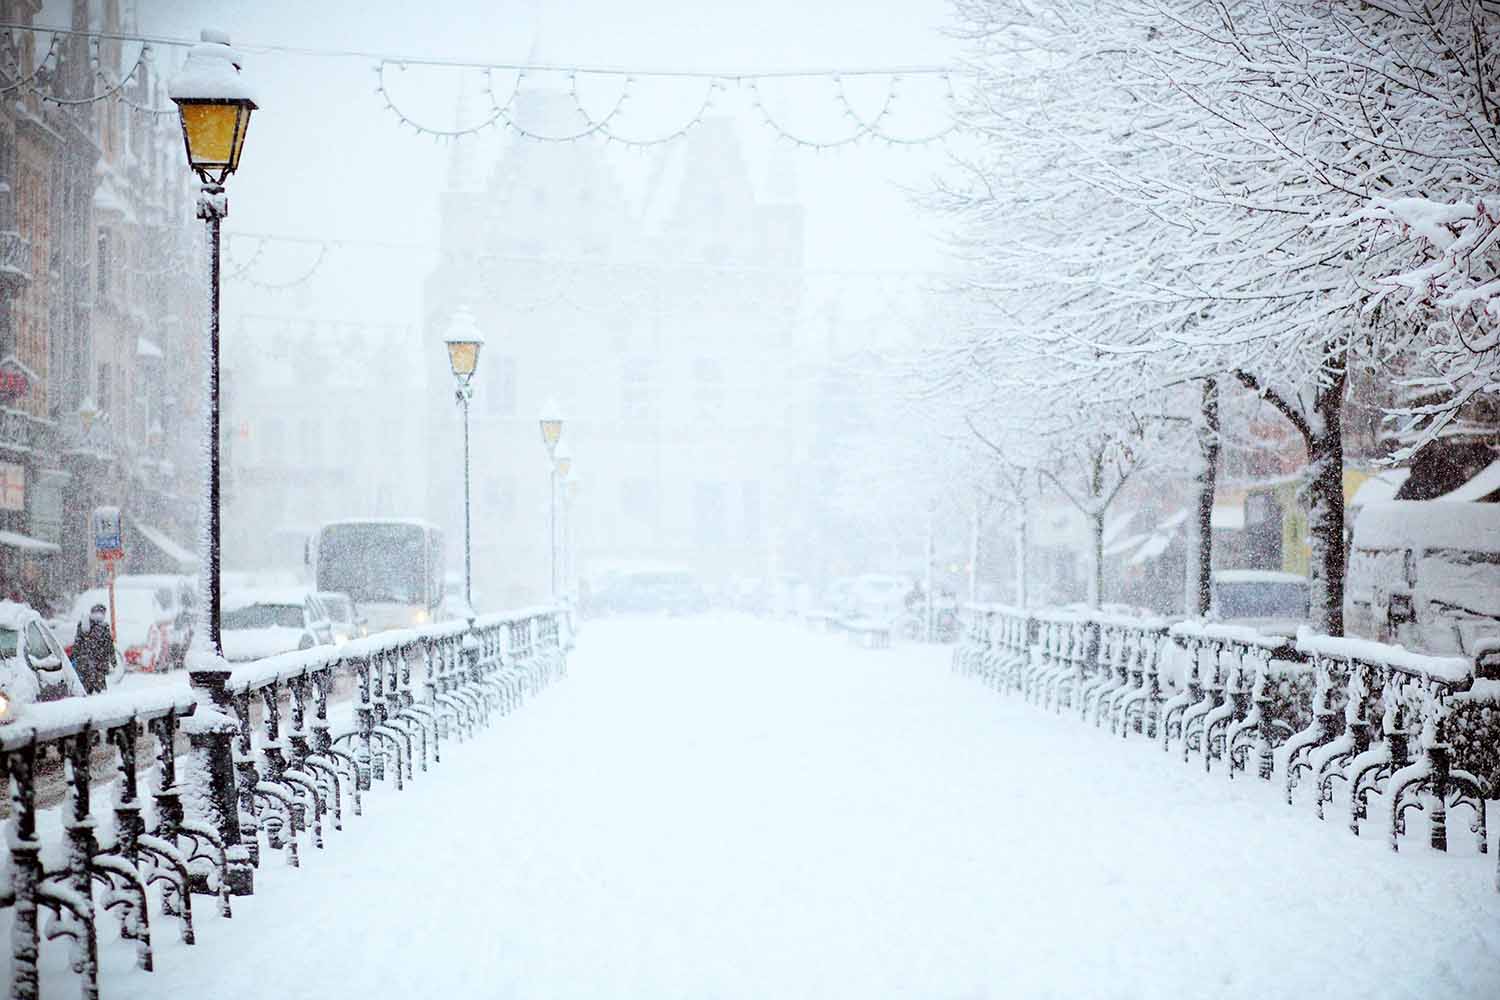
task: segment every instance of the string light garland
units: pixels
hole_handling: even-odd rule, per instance
[[[568,143],[593,139],[635,148],[655,147],[680,139],[699,126],[715,107],[716,97],[732,85],[747,88],[760,123],[794,146],[822,151],[871,140],[893,145],[915,146],[942,141],[959,130],[952,67],[931,65],[707,71],[601,65],[515,63],[399,55],[363,50],[330,49],[240,42],[236,47],[245,52],[313,57],[369,60],[377,77],[375,94],[402,127],[440,142],[460,140],[499,127],[525,140],[550,143]],[[0,87],[0,94],[28,87],[53,104],[77,106],[113,99],[142,114],[161,116],[176,114],[174,109],[141,105],[126,93],[127,86],[153,57],[152,47],[186,48],[198,43],[191,39],[118,31],[90,30],[0,22],[0,30],[51,35],[41,67],[26,80]],[[401,107],[391,94],[389,72],[414,66],[483,71],[489,110],[480,122],[448,128],[429,126]],[[825,81],[832,85],[833,102],[854,127],[847,135],[821,140],[798,134],[768,108],[760,92],[761,83],[779,80]],[[629,135],[618,127],[634,87],[640,80],[701,81],[705,90],[694,111],[681,123],[652,135]],[[528,75],[562,75],[580,122],[578,129],[558,134],[543,133],[518,121],[511,111]],[[105,85],[103,91],[83,98],[60,98],[41,93],[35,84],[56,52],[58,37],[85,36],[93,43],[96,80]],[[901,81],[912,77],[942,80],[949,123],[932,133],[918,136],[896,135],[887,125]],[[109,81],[98,66],[99,41],[137,42],[142,46],[132,69],[117,81]],[[580,77],[617,78],[622,82],[614,103],[601,117],[588,113],[578,92]],[[877,112],[868,118],[857,112],[844,87],[846,78],[882,78],[891,80]],[[503,102],[495,94],[495,74],[515,73],[515,84]]]
[[[226,275],[226,279],[236,281],[258,290],[272,292],[284,292],[305,287],[319,271],[330,254],[330,247],[326,242],[318,245],[317,255],[309,266],[299,275],[291,279],[280,281],[265,281],[251,277],[248,272],[264,246],[264,242],[257,248],[256,255],[248,266],[230,275]]]
[[[34,71],[25,79],[18,79],[12,83],[0,87],[0,95],[6,95],[15,92],[30,92],[33,85],[49,68],[56,56],[58,40],[55,35],[49,41],[48,48]],[[15,51],[18,47],[11,30],[6,29],[7,54],[11,55],[16,64],[16,71],[19,72],[20,66],[18,55]]]
[[[100,56],[100,40],[94,37],[91,41],[90,65],[96,80],[105,87],[102,91],[84,98],[62,98],[38,89],[33,90],[41,100],[63,107],[78,107],[109,99],[122,92],[135,78],[145,64],[149,53],[149,45],[143,43],[130,70],[117,80],[111,83],[104,73]]]

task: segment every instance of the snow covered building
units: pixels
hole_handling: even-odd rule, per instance
[[[152,107],[164,102],[160,80],[149,65],[137,67],[118,99],[91,100],[111,78],[124,78],[131,70],[119,41],[12,31],[0,43],[0,88],[12,91],[0,105],[0,583],[24,561],[37,563],[53,600],[91,584],[97,575],[87,523],[95,505],[121,506],[127,517],[127,571],[185,570],[192,565],[188,544],[196,536],[193,480],[200,443],[193,409],[201,383],[201,335],[206,298],[203,281],[186,261],[201,261],[201,226],[192,217],[192,188],[174,118],[138,114],[125,102]],[[115,33],[134,29],[132,8],[117,0],[3,0],[0,20]],[[58,105],[42,95],[81,103]]]
[[[803,430],[803,387],[787,376],[797,364],[802,293],[802,212],[783,169],[758,186],[731,120],[707,119],[688,135],[653,152],[636,189],[603,145],[510,140],[485,172],[470,146],[457,145],[442,202],[441,257],[424,290],[428,377],[431,387],[451,384],[440,340],[455,308],[469,306],[487,337],[472,402],[475,593],[480,605],[505,605],[545,596],[549,585],[549,474],[536,420],[548,398],[560,404],[580,485],[570,531],[580,574],[612,561],[647,560],[683,563],[710,578],[768,571],[779,543],[773,527],[786,497],[787,448]],[[450,392],[431,390],[428,514],[448,528],[454,567],[461,567],[462,465],[461,421]],[[576,129],[577,108],[565,91],[522,91],[515,112],[521,126],[549,135]]]

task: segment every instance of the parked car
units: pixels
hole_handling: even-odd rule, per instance
[[[1363,507],[1354,524],[1345,592],[1345,627],[1348,634],[1400,644],[1415,651],[1445,655],[1472,655],[1481,639],[1500,636],[1500,503],[1441,500],[1393,501]]]
[[[1222,621],[1246,625],[1266,634],[1294,636],[1299,626],[1308,624],[1310,613],[1310,583],[1304,575],[1278,571],[1225,569],[1213,571],[1211,579],[1210,615]]]
[[[368,623],[349,596],[344,593],[320,591],[314,595],[327,613],[333,642],[339,646],[354,638],[359,638],[368,635]]]
[[[193,578],[187,576],[166,574],[129,574],[116,577],[115,586],[117,591],[128,588],[148,588],[154,590],[158,601],[171,615],[171,624],[168,630],[168,669],[180,669],[184,666],[186,653],[191,643],[193,631],[195,595]]]
[[[297,590],[251,590],[226,595],[221,604],[221,641],[225,657],[232,662],[254,660],[285,652],[333,643],[332,625],[322,604],[309,591]]]
[[[162,603],[156,587],[123,587],[116,586],[114,597],[114,642],[128,669],[135,672],[163,672],[171,669],[170,638],[174,618],[172,610]],[[88,627],[90,609],[95,605],[110,606],[110,596],[106,588],[96,588],[84,592],[75,599],[68,619],[67,652],[72,655],[72,645],[79,629]]]
[[[632,613],[649,612],[673,614],[703,613],[708,610],[708,600],[706,594],[694,575],[687,570],[653,570],[618,574],[610,579],[605,592],[599,599],[603,607],[613,613]]]
[[[27,605],[0,600],[0,724],[12,720],[18,707],[35,702],[50,701],[83,694],[84,689],[62,645],[39,613]]]

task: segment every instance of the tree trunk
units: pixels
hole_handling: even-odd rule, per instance
[[[1330,636],[1343,636],[1343,606],[1346,558],[1344,533],[1345,515],[1343,488],[1343,449],[1341,415],[1346,376],[1341,367],[1329,385],[1320,387],[1309,415],[1307,500],[1309,524],[1311,612],[1314,628]]]
[[[1027,585],[1028,568],[1027,561],[1027,526],[1029,506],[1024,497],[1019,497],[1015,531],[1015,607],[1025,608],[1028,602]]]
[[[1188,615],[1201,617],[1209,612],[1212,595],[1212,512],[1215,498],[1220,449],[1218,384],[1214,378],[1204,381],[1200,421],[1196,431],[1201,463],[1196,477],[1197,505],[1189,518],[1186,569],[1186,610]]]
[[[970,543],[968,574],[968,601],[972,603],[978,600],[977,586],[979,567],[980,541],[982,526],[982,496],[976,495]]]
[[[1091,552],[1092,560],[1091,572],[1088,586],[1087,603],[1089,607],[1097,608],[1101,606],[1104,589],[1104,532],[1105,506],[1103,501],[1105,452],[1102,445],[1095,445],[1091,459],[1089,490],[1090,508],[1086,515],[1090,521],[1092,536]]]
[[[1104,568],[1104,513],[1102,510],[1090,515],[1092,539],[1092,564],[1087,599],[1088,607],[1099,608],[1102,604]]]

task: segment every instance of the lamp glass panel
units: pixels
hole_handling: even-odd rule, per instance
[[[234,104],[204,103],[180,104],[180,114],[191,165],[197,169],[230,167],[237,158],[235,147],[237,139],[242,138],[249,115]]]
[[[232,161],[229,166],[230,173],[237,171],[241,155],[243,151],[245,139],[251,114],[251,108],[242,106],[237,108],[236,132],[232,154]]]
[[[554,447],[560,439],[562,431],[562,420],[541,420],[541,431],[544,442],[549,448]]]
[[[464,377],[472,375],[476,368],[480,345],[476,342],[470,341],[449,341],[447,345],[451,368],[454,375]]]
[[[566,457],[561,457],[557,459],[557,471],[560,478],[566,479],[571,469],[571,459]]]

